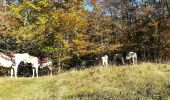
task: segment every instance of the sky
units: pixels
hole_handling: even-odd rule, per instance
[[[86,10],[91,11],[93,11],[93,7],[90,3],[90,0],[82,0],[84,1],[84,5],[83,6]]]
[[[82,6],[86,9],[84,10],[93,11],[93,6],[87,4],[85,5]]]
[[[91,0],[83,0],[84,2],[84,3],[83,7],[87,10],[89,11],[93,11],[93,7],[94,8],[90,3]],[[135,0],[138,2],[142,2],[144,0]],[[103,2],[105,0],[98,0],[99,2]]]

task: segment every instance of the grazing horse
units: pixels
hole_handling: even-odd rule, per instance
[[[115,54],[114,56],[114,60],[115,64],[118,64],[117,60],[118,61],[119,59],[124,66],[125,63],[123,57],[123,55],[121,54]]]
[[[108,65],[108,56],[106,55],[100,58],[102,58],[102,65],[105,67],[109,66]]]
[[[36,70],[36,77],[38,77],[38,68],[40,65],[38,57],[35,57],[30,55],[29,58],[31,59],[27,62],[30,63],[31,63],[32,67],[33,76],[31,77],[34,77],[35,76],[35,72]]]
[[[2,52],[0,52],[0,66],[5,67],[11,68],[11,77],[13,77],[13,72],[14,74],[14,76],[17,77],[17,73],[18,65],[19,65],[21,61],[28,61],[29,60],[29,56],[28,53],[18,54],[20,53],[16,54],[12,54],[12,52],[10,55],[6,53]]]
[[[30,62],[32,65],[33,76],[31,77],[34,77],[35,76],[35,72],[36,72],[36,77],[38,77],[38,68],[40,67],[41,68],[48,67],[48,68],[50,71],[50,75],[52,75],[52,62],[51,58],[46,57],[44,58],[40,58],[32,56],[30,56],[29,64]]]
[[[39,61],[40,67],[41,68],[47,67],[50,72],[51,73],[47,75],[53,76],[52,75],[52,59],[47,57],[39,57]]]
[[[126,57],[126,60],[128,60],[132,59],[132,64],[137,64],[137,54],[134,52],[129,52]]]

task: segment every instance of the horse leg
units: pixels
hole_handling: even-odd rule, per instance
[[[105,57],[105,62],[107,68],[108,66],[108,59],[109,58]]]
[[[132,61],[133,66],[135,64],[135,60],[133,56]]]
[[[137,65],[137,58],[135,58],[135,61]]]
[[[113,59],[113,64],[117,65],[116,64],[116,58]]]
[[[11,68],[11,79],[13,76],[14,69],[12,68]]]
[[[32,68],[32,73],[33,73],[32,77],[34,77],[35,73],[34,74],[35,70],[36,69]]]
[[[103,68],[105,65],[105,64],[103,60],[102,61]]]
[[[49,75],[52,76],[52,67],[51,66],[49,67],[50,73]]]
[[[18,66],[14,67],[14,70],[15,78],[17,78],[17,67]]]
[[[52,76],[52,68],[50,71],[50,76]]]
[[[36,77],[38,77],[38,67],[36,67]]]
[[[107,63],[106,61],[105,66],[108,67],[108,62]]]
[[[104,65],[102,66],[106,67],[106,62],[104,60]]]
[[[124,64],[124,59],[122,57],[122,63],[124,66],[125,62]]]

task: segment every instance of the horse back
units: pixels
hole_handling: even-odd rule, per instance
[[[14,54],[5,52],[0,52],[0,57],[6,60],[11,60],[15,58]]]

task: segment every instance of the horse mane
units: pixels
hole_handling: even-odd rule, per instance
[[[14,52],[8,50],[4,50],[0,49],[1,52],[5,55],[11,57],[9,58],[14,58],[15,56],[14,57]]]
[[[44,56],[40,56],[39,58],[38,56],[38,61],[41,65],[41,63],[46,63],[47,62],[49,58]]]

